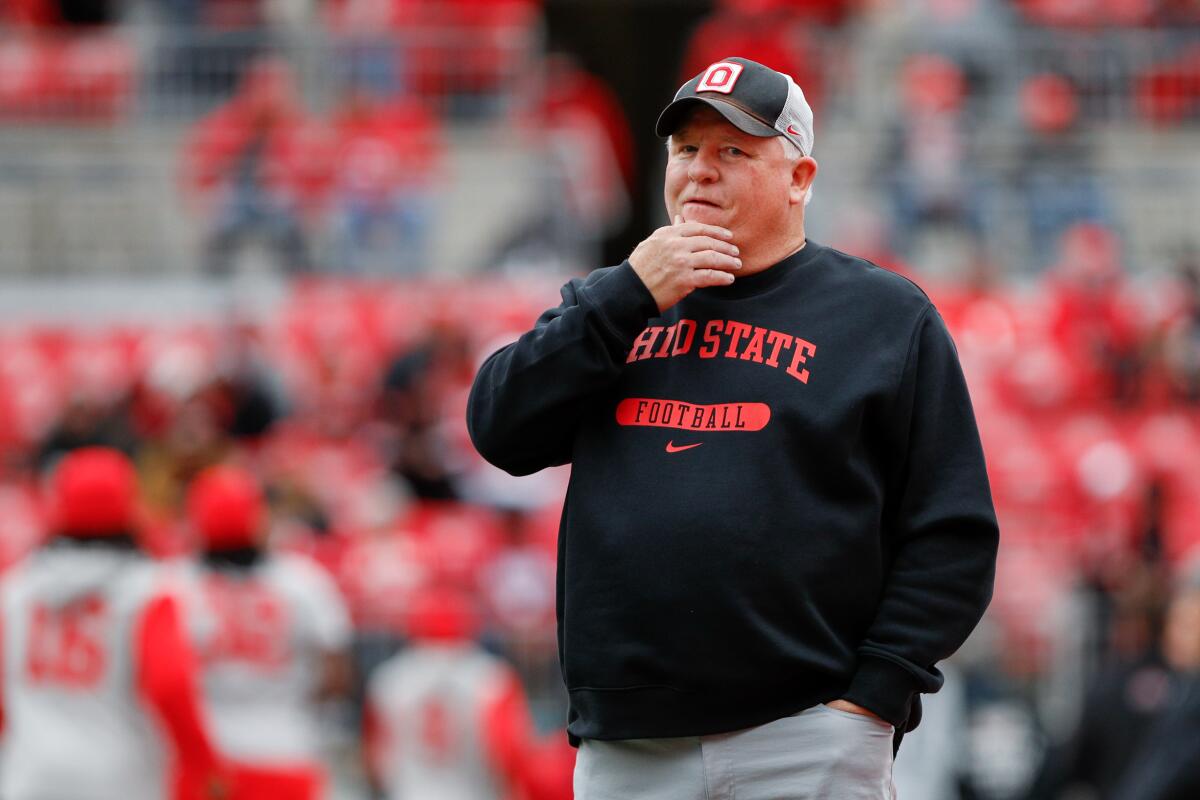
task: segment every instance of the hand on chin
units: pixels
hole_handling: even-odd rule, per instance
[[[680,212],[685,221],[728,227],[725,210],[712,205],[697,203],[685,203]]]

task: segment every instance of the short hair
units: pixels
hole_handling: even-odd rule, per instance
[[[783,156],[794,167],[804,156],[799,147],[791,140],[783,136],[777,137],[780,142]],[[806,191],[803,202],[806,207],[811,200],[813,193],[811,183],[809,187]]]

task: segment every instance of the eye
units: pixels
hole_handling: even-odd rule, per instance
[[[730,154],[736,157],[739,157],[747,155],[747,153],[739,148],[735,147],[730,147],[726,149]]]

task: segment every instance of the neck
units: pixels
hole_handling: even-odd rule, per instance
[[[771,246],[750,253],[742,256],[743,264],[742,269],[736,272],[735,276],[743,277],[759,273],[777,264],[802,249],[806,243],[806,238],[802,228],[796,234],[781,240]]]

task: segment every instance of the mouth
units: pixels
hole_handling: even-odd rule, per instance
[[[694,198],[684,201],[683,206],[693,205],[714,208],[722,208],[719,205],[710,201],[701,199]]]

